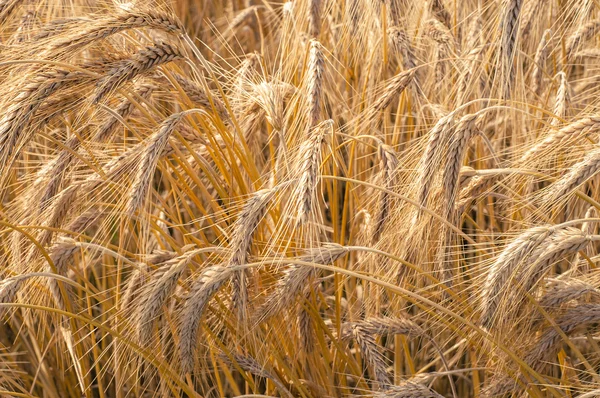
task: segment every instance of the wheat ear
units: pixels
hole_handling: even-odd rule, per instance
[[[381,143],[378,148],[378,153],[380,160],[380,166],[381,170],[379,176],[383,189],[379,194],[378,207],[375,217],[373,228],[372,240],[375,242],[379,239],[384,227],[385,222],[389,215],[390,209],[390,199],[388,191],[394,188],[394,181],[399,162],[395,152],[392,147]]]
[[[168,32],[185,32],[185,29],[177,19],[169,15],[150,10],[143,12],[128,12],[113,16],[108,19],[104,19],[94,23],[92,27],[78,31],[76,34],[66,35],[62,38],[53,42],[49,47],[48,51],[53,53],[60,49],[72,52],[76,51],[96,41],[104,39],[110,36],[125,30],[140,28],[150,28],[159,29]]]
[[[600,129],[600,116],[591,116],[579,120],[561,128],[557,131],[536,144],[524,153],[520,159],[520,162],[524,163],[528,161],[544,152],[544,151],[563,146],[587,134]]]
[[[307,16],[308,22],[308,28],[309,34],[311,38],[316,38],[320,35],[321,27],[321,16],[322,0],[309,0],[308,12]]]
[[[405,31],[400,28],[396,26],[394,26],[388,29],[388,35],[392,44],[396,51],[401,57],[402,64],[404,69],[408,70],[412,69],[416,67],[416,58],[414,50]]]
[[[307,222],[312,211],[314,201],[316,196],[318,183],[320,179],[319,166],[320,168],[322,146],[326,134],[333,126],[332,121],[328,120],[320,124],[313,129],[311,135],[300,147],[298,154],[297,167],[300,173],[299,179],[293,194],[296,217],[296,223],[300,225]]]
[[[317,40],[311,40],[310,45],[310,51],[307,78],[307,96],[308,118],[308,127],[310,129],[316,126],[320,119],[322,90],[324,67],[324,58],[322,46]]]
[[[412,69],[398,74],[387,81],[382,93],[374,100],[370,107],[370,111],[374,114],[388,107],[396,96],[401,94],[413,80],[415,75],[415,69]]]
[[[434,391],[427,386],[412,382],[406,381],[401,384],[396,386],[391,386],[388,390],[376,392],[373,396],[375,398],[443,398],[443,396]]]
[[[550,285],[539,301],[540,306],[547,311],[555,310],[563,304],[579,298],[586,295],[590,295],[596,298],[600,298],[600,290],[585,281],[572,278],[566,279],[553,279],[549,281]]]
[[[580,162],[571,167],[570,171],[555,183],[551,187],[543,200],[547,203],[555,203],[584,183],[598,172],[600,168],[600,149],[596,148],[588,153],[588,155]]]
[[[159,316],[161,308],[163,307],[176,288],[178,280],[191,262],[197,251],[191,250],[178,257],[165,263],[168,270],[151,282],[140,294],[140,298],[135,318],[137,327],[137,336],[139,341],[145,344],[151,339],[154,320]]]
[[[292,394],[285,386],[280,379],[273,374],[251,357],[247,356],[243,356],[238,354],[232,354],[232,359],[242,370],[250,373],[256,376],[265,378],[271,380],[278,390],[280,394],[284,395],[289,398],[293,398]]]
[[[539,43],[534,57],[534,63],[531,78],[531,84],[532,90],[537,96],[541,95],[544,71],[548,54],[548,42],[550,39],[551,34],[551,30],[549,29],[543,32],[542,38]]]
[[[555,321],[561,332],[569,336],[581,329],[592,326],[600,321],[600,305],[596,304],[583,304],[570,309],[562,316]],[[540,337],[535,346],[524,358],[526,362],[536,370],[539,371],[546,365],[544,359],[554,352],[562,337],[558,330],[551,328]]]
[[[501,67],[503,91],[503,95],[505,99],[509,99],[514,77],[514,71],[512,65],[517,36],[518,22],[522,4],[522,0],[505,0],[500,25],[500,33],[501,31],[499,62]]]
[[[524,4],[523,8],[522,17],[520,23],[519,29],[522,42],[527,42],[534,22],[538,16],[539,10],[542,4],[542,0],[532,0]]]
[[[554,114],[551,124],[553,126],[560,124],[561,120],[565,118],[567,109],[568,109],[570,99],[569,90],[569,85],[566,74],[561,71],[556,76],[559,81],[559,85],[555,99]]]
[[[482,289],[482,302],[483,310],[480,321],[483,326],[488,328],[492,326],[498,314],[498,308],[502,299],[503,290],[521,262],[528,258],[531,253],[556,230],[548,226],[534,227],[524,232],[515,239],[508,245],[504,249],[491,266]]]
[[[168,142],[170,136],[181,120],[185,113],[181,112],[170,116],[164,121],[156,132],[150,137],[146,146],[143,151],[134,182],[129,193],[129,197],[125,209],[125,214],[130,217],[139,209],[148,195],[148,192],[156,166]]]
[[[122,121],[120,120],[125,120],[136,108],[135,104],[125,97],[115,110],[115,115],[111,115],[99,128],[94,138],[94,141],[99,142],[103,142],[110,138]],[[148,99],[156,88],[156,86],[151,84],[142,84],[135,90],[135,94],[143,99]]]
[[[566,54],[567,60],[571,60],[575,54],[578,49],[580,45],[587,41],[596,35],[600,26],[600,20],[594,20],[596,21],[591,21],[579,27],[572,35],[567,38],[566,45]]]
[[[306,288],[311,285],[306,281],[316,274],[315,268],[307,265],[292,264],[284,270],[282,277],[277,282],[274,292],[268,296],[265,302],[259,309],[256,317],[260,322],[268,319],[293,305],[298,295]],[[341,245],[329,243],[319,247],[311,249],[297,259],[301,261],[322,264],[330,264],[347,253],[349,249]]]
[[[114,67],[109,72],[106,76],[99,81],[98,87],[93,97],[92,102],[97,103],[109,93],[115,90],[126,82],[143,73],[147,72],[156,67],[174,60],[184,58],[184,56],[180,49],[175,46],[168,43],[159,43],[152,46],[146,47],[131,58],[121,61]]]
[[[203,313],[208,303],[212,297],[220,288],[231,275],[224,266],[212,266],[204,269],[201,274],[194,282],[188,295],[185,300],[180,315],[181,320],[179,328],[179,347],[181,366],[182,373],[190,373],[193,371],[195,354],[198,332]]]
[[[252,244],[252,239],[258,225],[264,216],[268,206],[275,192],[274,190],[265,189],[255,192],[242,209],[234,225],[230,245],[232,254],[228,262],[228,267],[237,267],[247,264],[249,252]],[[246,270],[238,270],[232,276],[232,287],[233,291],[232,296],[233,305],[238,311],[239,319],[242,319],[246,312],[247,300],[247,291]]]

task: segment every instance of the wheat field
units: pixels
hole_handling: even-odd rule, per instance
[[[600,397],[600,84],[600,1],[594,0],[22,0],[0,0],[0,397],[286,397],[321,398],[362,397]]]

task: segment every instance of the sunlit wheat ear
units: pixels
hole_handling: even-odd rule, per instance
[[[112,69],[108,73],[108,74],[99,81],[97,89],[91,101],[97,103],[108,94],[139,75],[147,72],[156,67],[170,62],[174,60],[186,58],[180,49],[173,45],[168,43],[158,43],[153,46],[146,47],[131,58],[121,61]]]
[[[51,246],[51,248],[47,251],[56,269],[58,274],[62,275],[66,275],[68,268],[68,266],[76,252],[80,250],[75,241],[70,239],[62,239]]]
[[[301,225],[308,221],[313,209],[313,204],[316,199],[317,193],[317,189],[320,178],[320,173],[319,169],[321,160],[322,145],[326,135],[333,127],[333,122],[329,120],[318,125],[311,131],[308,139],[302,143],[298,152],[298,159],[295,167],[299,173],[299,178],[292,195],[292,201],[296,218],[296,224]]]
[[[485,175],[483,176],[476,176],[469,181],[467,186],[461,189],[456,205],[456,214],[462,214],[466,209],[469,204],[474,200],[485,193],[494,183],[494,175]]]
[[[436,42],[446,47],[447,51],[452,51],[456,43],[454,38],[450,30],[436,19],[431,19],[426,22],[425,27],[427,35],[431,38]]]
[[[3,25],[6,21],[8,19],[21,3],[24,3],[24,0],[0,0],[0,25]]]
[[[231,271],[228,271],[226,267],[220,266],[209,266],[203,270],[201,274],[193,283],[189,293],[184,302],[183,307],[180,313],[180,325],[178,330],[179,336],[179,349],[182,373],[192,373],[194,366],[195,353],[201,320],[205,310],[211,298],[223,285],[231,276]]]
[[[24,280],[23,278],[13,277],[0,281],[0,303],[3,304],[11,303],[15,302],[18,292]],[[0,317],[3,317],[7,311],[8,307],[0,306]]]
[[[425,28],[428,36],[434,40],[436,44],[434,52],[435,65],[434,66],[435,86],[437,91],[441,88],[443,83],[449,76],[448,69],[448,59],[454,51],[456,41],[448,29],[436,19],[431,19],[427,21]]]
[[[79,234],[84,232],[84,231],[100,222],[103,216],[103,212],[96,208],[91,208],[73,219],[65,228],[66,230],[71,232],[75,234]]]
[[[554,113],[555,117],[552,119],[551,125],[555,126],[561,123],[561,119],[564,119],[566,115],[570,100],[570,95],[569,91],[570,89],[566,74],[563,72],[559,72],[556,76],[559,86],[556,95],[554,109]]]
[[[307,83],[307,91],[308,125],[309,129],[316,126],[320,119],[323,83],[324,63],[324,57],[322,45],[317,40],[311,40],[310,45],[310,51],[307,76],[306,85]]]
[[[581,45],[595,36],[600,28],[600,20],[595,20],[587,23],[581,26],[578,26],[576,30],[572,35],[567,38],[566,45],[566,54],[567,60],[571,60]]]
[[[562,332],[568,336],[570,336],[579,331],[585,332],[587,327],[591,327],[600,321],[600,305],[596,304],[581,304],[566,311],[564,315],[557,319],[556,323]],[[562,341],[562,336],[556,328],[550,327],[539,339],[534,347],[524,358],[526,362],[535,370],[540,371],[546,364],[546,359],[556,352],[557,346]]]
[[[247,264],[253,237],[258,225],[263,218],[275,192],[274,190],[265,189],[260,191],[255,192],[245,204],[237,218],[233,226],[233,230],[229,247],[231,248],[232,254],[227,264],[228,267],[237,267]],[[246,310],[248,298],[248,291],[246,270],[240,270],[233,273],[232,278],[232,305],[238,310],[238,314],[240,321],[246,314]]]
[[[583,233],[580,229],[574,228],[566,228],[563,230],[558,231],[544,241],[545,242],[535,249],[522,265],[513,273],[516,286],[511,289],[510,284],[505,286],[504,291],[509,291],[508,298],[510,309],[507,311],[501,311],[505,318],[509,315],[508,311],[517,311],[527,299],[525,295],[530,292],[549,271],[552,265],[567,255],[580,251],[590,244],[591,238]]]
[[[10,160],[19,153],[22,148],[30,141],[35,131],[26,131],[26,129],[42,103],[50,96],[57,91],[84,80],[85,76],[80,72],[75,72],[64,70],[55,70],[50,72],[41,73],[21,89],[13,100],[0,121],[0,170],[3,170],[10,165]]]
[[[114,111],[116,115],[110,115],[107,119],[98,129],[94,137],[94,141],[99,142],[104,142],[108,140],[121,124],[121,120],[125,120],[136,109],[136,105],[125,97]],[[145,83],[140,85],[135,89],[135,94],[143,99],[148,99],[157,87],[154,85]]]
[[[568,278],[566,279],[553,279],[549,280],[549,286],[544,294],[539,301],[539,305],[547,311],[557,310],[561,305],[580,298],[584,296],[590,296],[600,300],[600,290],[585,281],[573,278]]]
[[[284,270],[283,275],[277,282],[274,292],[268,296],[264,304],[258,309],[256,317],[257,321],[264,321],[281,312],[288,308],[292,307],[300,293],[306,288],[311,285],[306,283],[311,277],[317,274],[315,268],[309,265],[291,264]],[[333,262],[349,252],[349,248],[336,244],[326,244],[322,246],[310,249],[304,254],[297,259],[301,261],[325,265]]]
[[[376,392],[373,396],[375,398],[443,398],[443,396],[437,393],[428,387],[427,386],[408,381],[406,381],[399,385],[391,386],[388,390]]]
[[[452,29],[452,18],[450,13],[444,5],[442,0],[432,0],[430,3],[431,11],[435,18],[444,24],[447,29]]]
[[[40,171],[37,178],[34,182],[34,187],[40,187],[36,190],[35,195],[39,195],[40,210],[46,208],[49,202],[56,194],[62,182],[68,166],[73,158],[73,154],[79,147],[81,142],[78,136],[73,136],[65,142],[65,148],[50,162],[43,168]],[[39,190],[39,189],[41,189],[41,195]]]
[[[379,346],[376,341],[374,335],[371,334],[364,330],[360,324],[347,325],[348,333],[341,337],[349,338],[353,338],[359,346],[364,360],[367,361],[373,370],[373,374],[381,389],[386,389],[390,382],[390,377],[386,369],[387,365],[384,357]]]
[[[527,2],[526,1],[523,7],[522,16],[519,25],[520,38],[523,42],[527,42],[528,39],[535,21],[539,18],[539,12],[543,2],[542,0],[534,0]]]
[[[154,322],[161,312],[161,310],[173,293],[177,285],[178,280],[185,271],[196,253],[191,250],[170,261],[166,264],[169,268],[161,275],[147,285],[140,294],[136,308],[136,312],[135,321],[137,329],[137,337],[140,342],[146,344],[151,340]]]
[[[402,64],[404,69],[408,70],[416,67],[416,57],[413,49],[409,39],[405,31],[398,27],[394,26],[388,29],[388,35],[392,45],[398,55],[400,55]]]
[[[150,10],[143,12],[124,12],[111,17],[107,19],[102,19],[92,22],[91,27],[76,32],[76,34],[66,35],[53,42],[48,49],[49,52],[55,52],[59,49],[65,51],[74,52],[90,44],[125,30],[140,28],[148,28],[157,29],[169,32],[185,32],[184,28],[178,20],[170,15]]]
[[[520,162],[524,163],[530,161],[534,158],[552,150],[563,147],[587,134],[600,128],[600,116],[591,116],[576,121],[563,127],[539,142],[525,152],[520,158]]]
[[[173,115],[166,119],[155,133],[150,137],[146,146],[142,154],[136,175],[130,191],[128,200],[125,209],[125,214],[130,217],[138,210],[147,198],[153,175],[158,162],[168,142],[170,136],[184,115],[184,112]]]
[[[191,101],[191,102],[208,110],[214,109],[219,117],[226,122],[230,122],[230,118],[226,106],[220,99],[213,95],[209,96],[201,85],[177,73],[173,73],[172,75]]]
[[[381,143],[378,148],[378,154],[380,161],[380,167],[379,180],[385,190],[380,191],[376,214],[375,215],[372,240],[375,242],[379,239],[383,230],[385,222],[389,215],[390,211],[390,199],[388,191],[393,189],[399,162],[396,154],[392,147]]]
[[[499,29],[501,33],[500,38],[500,45],[499,62],[501,74],[501,78],[502,94],[504,99],[510,98],[510,94],[513,86],[514,75],[513,64],[513,58],[515,54],[515,49],[517,37],[519,16],[521,11],[522,4],[522,0],[504,0],[502,8],[502,12]]]
[[[541,92],[543,88],[543,80],[545,67],[549,50],[548,42],[549,42],[551,34],[551,30],[549,29],[543,32],[542,38],[539,43],[534,57],[534,63],[531,78],[531,84],[532,90],[537,96],[541,95]]]
[[[231,353],[232,358],[231,360],[226,355],[222,355],[223,359],[230,363],[234,361],[243,371],[248,372],[258,377],[269,379],[277,388],[280,394],[289,398],[294,398],[293,394],[288,390],[279,378],[265,368],[265,366],[260,365],[254,358],[233,353]]]
[[[455,128],[454,133],[449,145],[446,157],[446,163],[443,173],[443,188],[445,196],[445,201],[444,205],[446,218],[450,217],[453,210],[457,194],[460,170],[462,165],[466,150],[471,139],[478,131],[477,122],[481,118],[475,114],[469,114],[460,119]]]
[[[360,322],[361,327],[368,333],[373,334],[398,334],[405,335],[408,337],[416,337],[423,336],[426,332],[418,325],[409,319],[398,317],[371,317]]]
[[[570,168],[570,171],[550,187],[544,198],[544,203],[554,204],[562,200],[567,195],[583,184],[600,170],[600,149],[592,149],[584,159]]]
[[[501,316],[498,312],[498,308],[502,299],[502,295],[509,281],[517,270],[519,265],[529,257],[531,253],[551,235],[556,231],[548,226],[534,227],[524,232],[506,246],[491,266],[489,270],[481,292],[481,299],[483,310],[480,321],[484,327],[489,328],[496,322],[497,318]]]
[[[148,282],[151,271],[150,267],[143,263],[138,263],[138,267],[132,272],[126,285],[122,296],[119,303],[120,307],[126,309],[130,307],[132,303],[137,297],[140,291],[144,285]]]
[[[419,167],[419,176],[417,184],[418,191],[417,196],[417,200],[420,205],[425,207],[427,205],[429,194],[431,190],[435,175],[442,161],[442,153],[449,138],[449,134],[454,124],[454,115],[451,113],[440,119],[430,131],[427,145],[421,159]]]
[[[489,385],[482,389],[481,396],[483,398],[491,398],[504,396],[511,392],[518,392],[522,388],[517,381],[509,377],[503,375],[492,378]]]
[[[388,80],[382,92],[378,95],[370,106],[369,112],[373,115],[388,107],[396,96],[401,94],[413,80],[415,75],[415,70],[411,69],[400,73]]]
[[[472,78],[477,75],[482,57],[484,46],[479,46],[472,49],[467,55],[467,59],[463,61],[466,69],[461,72],[457,96],[457,105],[462,105],[467,102],[468,92],[471,88]]]
[[[315,342],[316,342],[314,329],[315,327],[315,323],[312,318],[311,314],[308,309],[303,306],[301,306],[298,312],[297,319],[299,335],[304,353],[309,354],[313,352],[315,347]],[[305,299],[309,304],[311,296],[311,292],[309,290],[305,295]]]
[[[581,255],[580,251],[576,256],[573,262],[573,274],[585,274],[589,273],[590,269],[590,265],[589,261]],[[593,235],[597,229],[597,223],[593,221],[586,221],[582,223],[581,231],[587,235]],[[585,219],[598,218],[598,210],[594,206],[590,206],[586,212],[584,217]],[[591,257],[593,250],[593,246],[589,245],[583,252],[587,257]]]
[[[316,38],[320,35],[321,27],[321,18],[322,0],[309,0],[308,12],[307,16],[308,22],[308,31],[311,38]]]
[[[56,228],[60,226],[64,220],[76,199],[79,186],[77,185],[71,185],[63,190],[53,199],[52,204],[48,207],[48,211],[43,220],[42,225],[49,228]],[[44,229],[39,238],[39,242],[44,245],[46,245],[50,243],[52,236],[54,232],[49,229]]]

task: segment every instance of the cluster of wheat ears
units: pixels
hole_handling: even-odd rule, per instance
[[[600,231],[600,88],[600,3],[596,0],[80,0],[0,0],[0,396],[15,397],[382,397],[600,397]]]

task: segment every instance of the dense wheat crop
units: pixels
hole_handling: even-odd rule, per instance
[[[101,0],[0,0],[0,396],[15,397],[381,397],[600,397],[600,175],[600,3],[596,0]]]

